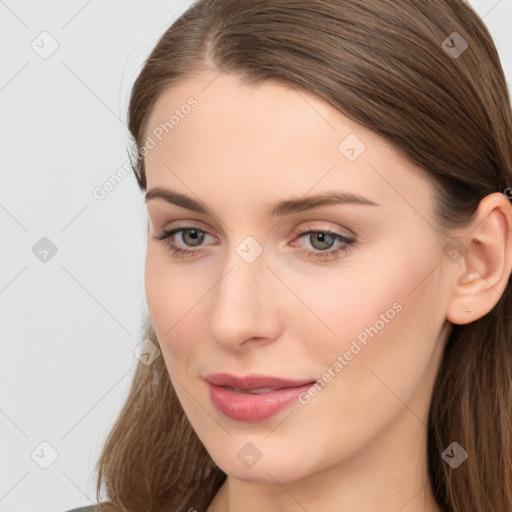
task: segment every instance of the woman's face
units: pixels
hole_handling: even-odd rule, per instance
[[[148,200],[149,226],[145,279],[148,308],[173,385],[190,422],[218,466],[234,478],[264,482],[286,482],[331,469],[348,469],[357,456],[377,461],[384,453],[387,463],[410,456],[413,465],[424,456],[426,427],[432,388],[447,333],[446,310],[450,297],[449,276],[453,266],[443,253],[441,239],[433,219],[431,184],[419,170],[405,160],[384,139],[349,119],[316,95],[271,82],[249,87],[233,76],[211,73],[182,81],[161,95],[151,114],[146,132],[148,152],[145,159],[148,193],[159,187],[190,198],[176,205],[156,195]],[[214,373],[239,378],[263,376],[261,380],[215,380]],[[176,233],[159,241],[164,230]],[[228,383],[241,391],[221,387]],[[170,243],[181,252],[173,254]]]

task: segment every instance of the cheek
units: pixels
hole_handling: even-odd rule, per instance
[[[412,390],[422,377],[432,358],[438,336],[444,322],[443,302],[440,298],[438,248],[435,243],[425,245],[425,240],[418,236],[416,251],[411,250],[411,237],[402,245],[398,243],[386,250],[373,248],[352,267],[349,260],[339,268],[316,274],[315,279],[305,279],[289,273],[285,278],[308,307],[299,306],[286,317],[287,327],[295,323],[294,333],[297,339],[308,345],[308,354],[316,364],[316,372],[323,373],[330,370],[345,377],[336,380],[343,386],[362,385],[368,382],[370,396],[376,385],[386,389],[377,376],[393,385],[395,392]]]
[[[435,259],[436,252],[433,247],[421,255],[403,252],[403,258],[386,258],[367,266],[365,273],[351,273],[349,278],[338,277],[315,282],[317,286],[325,291],[324,295],[310,289],[310,307],[320,312],[323,318],[336,334],[326,338],[316,345],[315,359],[322,362],[324,381],[333,373],[337,376],[317,394],[327,397],[322,402],[326,404],[332,401],[340,405],[340,415],[344,416],[349,411],[369,425],[390,419],[403,405],[402,401],[408,404],[425,378],[430,378],[429,371],[437,365],[439,353],[437,341],[444,322],[443,303],[440,299],[439,272]]]
[[[303,405],[294,419],[290,419],[290,430],[307,428],[309,432],[323,432],[324,439],[316,451],[337,461],[349,447],[340,444],[340,439],[351,439],[351,450],[361,446],[394,420],[406,407],[425,422],[428,407],[430,386],[441,355],[437,342],[444,319],[439,298],[439,272],[431,258],[411,254],[409,258],[390,260],[378,268],[377,262],[364,273],[352,273],[350,278],[325,276],[313,283],[302,284],[302,297],[307,297],[308,304],[337,335],[330,335],[323,327],[317,331],[316,337],[310,334],[305,339],[303,327],[309,322],[298,323],[294,332],[298,340],[309,344],[310,366],[315,369],[321,381],[317,393],[303,398]],[[324,446],[331,447],[328,455],[322,451]],[[321,326],[311,315],[307,320]],[[336,428],[325,428],[329,423]]]
[[[362,342],[380,338],[388,338],[387,348],[407,343],[408,333],[419,332],[421,336],[429,338],[430,320],[437,310],[443,307],[439,300],[439,262],[436,258],[439,251],[435,241],[422,239],[421,234],[416,236],[417,240],[411,240],[415,236],[409,231],[408,240],[395,239],[394,243],[373,247],[360,256],[347,260],[346,264],[342,261],[339,267],[306,279],[302,276],[288,276],[298,294],[303,299],[310,311],[323,321],[325,330],[317,320],[317,325],[325,335],[322,344],[328,352],[343,350],[343,345],[358,337]],[[311,314],[301,321],[316,321]],[[399,335],[402,329],[408,329],[403,335]],[[393,331],[393,337],[385,335]]]
[[[190,324],[189,319],[194,316],[194,309],[199,307],[201,298],[205,293],[207,289],[197,278],[191,277],[190,272],[185,266],[181,267],[171,264],[162,250],[148,250],[145,265],[145,290],[148,309],[154,329],[160,344],[163,355],[170,372],[174,374],[176,361],[184,361],[188,357],[186,352],[191,352],[194,348],[191,342]]]

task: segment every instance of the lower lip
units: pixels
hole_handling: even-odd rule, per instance
[[[311,383],[296,387],[284,388],[259,394],[253,394],[235,391],[219,386],[207,382],[210,398],[213,403],[220,412],[231,419],[239,421],[252,422],[264,420],[275,415],[293,402],[298,399],[299,395],[307,391],[315,383]]]

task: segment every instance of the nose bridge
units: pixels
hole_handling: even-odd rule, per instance
[[[251,338],[272,338],[275,334],[278,327],[275,315],[276,310],[271,303],[273,292],[268,287],[272,274],[266,267],[267,260],[262,250],[255,256],[256,245],[250,240],[244,240],[235,248],[231,249],[230,253],[226,258],[223,266],[220,280],[216,285],[211,298],[211,310],[208,323],[209,335],[219,343],[232,346],[236,346]]]

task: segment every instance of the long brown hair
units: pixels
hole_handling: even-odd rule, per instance
[[[168,87],[204,68],[235,75],[250,84],[272,79],[317,94],[351,119],[378,133],[432,177],[436,193],[435,213],[440,232],[467,225],[485,195],[506,190],[512,183],[512,116],[506,81],[494,43],[482,20],[464,0],[198,0],[162,35],[144,65],[132,89],[129,107],[129,127],[134,143],[132,166],[140,189],[146,189],[143,148],[149,114],[157,99]],[[495,308],[482,318],[465,326],[453,325],[434,388],[429,417],[428,448],[430,482],[437,504],[446,512],[504,512],[512,509],[512,295],[510,281]],[[164,512],[205,511],[227,475],[216,467],[185,416],[170,381],[162,356],[148,366],[139,363],[126,401],[106,441],[98,463],[97,496],[100,502],[102,485],[109,498],[100,510]],[[453,470],[440,455],[455,440],[470,454],[464,464]],[[143,336],[159,346],[149,318],[144,319]]]

